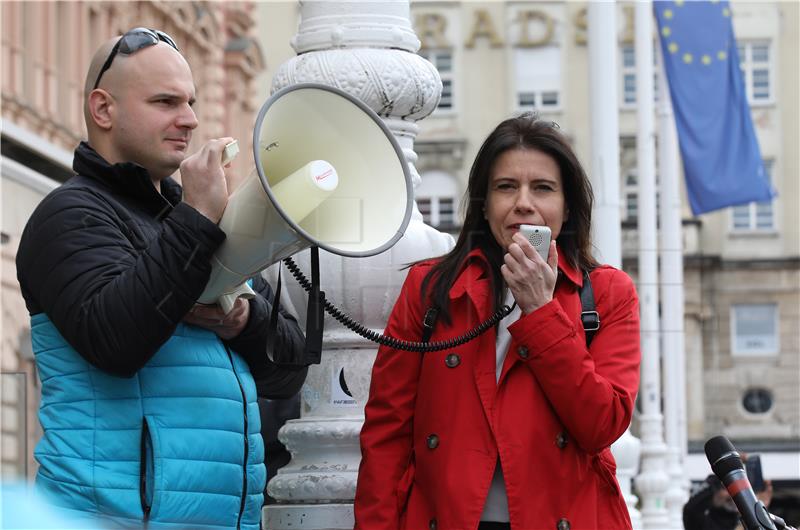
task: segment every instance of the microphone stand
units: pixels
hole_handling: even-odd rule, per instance
[[[767,514],[774,524],[777,530],[797,530],[797,529],[789,525],[781,518],[768,512]]]

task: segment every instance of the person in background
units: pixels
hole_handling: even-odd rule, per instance
[[[357,530],[592,529],[631,528],[628,512],[615,476],[615,463],[609,447],[629,426],[639,382],[640,345],[638,301],[632,280],[622,271],[596,262],[590,253],[592,194],[589,180],[564,136],[553,123],[526,114],[501,122],[480,147],[468,181],[468,207],[463,228],[454,249],[444,257],[415,264],[410,270],[386,328],[386,334],[410,341],[421,341],[429,307],[439,311],[430,341],[449,339],[466,333],[506,304],[515,309],[494,329],[455,349],[419,354],[381,346],[376,357],[361,436],[362,454],[354,507]],[[579,291],[590,279],[600,323],[589,345],[582,324]],[[543,259],[520,232],[520,224],[545,225],[553,232],[547,260]]]
[[[266,477],[257,396],[280,398],[296,394],[305,379],[304,338],[294,318],[280,311],[274,341],[277,360],[269,359],[265,349],[273,300],[272,290],[259,275],[251,280],[257,296],[249,301],[239,299],[228,315],[217,306],[195,305],[209,278],[212,256],[226,237],[218,225],[231,191],[222,163],[222,151],[232,138],[213,138],[187,157],[193,129],[199,124],[193,109],[196,88],[189,65],[170,36],[158,30],[137,27],[99,47],[87,73],[84,110],[88,139],[76,148],[73,166],[76,175],[43,199],[26,225],[17,254],[18,279],[31,317],[32,341],[42,388],[40,416],[43,435],[34,452],[38,462],[37,491],[71,517],[100,520],[99,527],[258,529]],[[179,169],[182,186],[170,177]]]
[[[700,486],[691,496],[683,508],[683,522],[685,530],[744,530],[740,520],[740,514],[735,503],[719,478],[712,474],[708,476]],[[773,492],[773,486],[771,480],[763,480],[764,488],[755,492],[756,496],[768,508],[772,500]],[[741,454],[743,461],[747,462],[747,454]]]

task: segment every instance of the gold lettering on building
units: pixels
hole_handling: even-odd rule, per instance
[[[483,9],[479,9],[475,11],[473,28],[465,45],[468,49],[474,47],[475,41],[480,37],[488,37],[491,47],[501,47],[504,45],[502,40],[498,35],[494,27],[493,21],[487,10]]]
[[[441,14],[433,13],[418,14],[415,18],[414,29],[420,40],[422,49],[441,48],[452,48],[452,46],[447,40],[445,33],[447,22],[446,17]]]
[[[620,41],[625,44],[634,44],[634,29],[635,25],[634,20],[635,14],[634,7],[629,5],[622,8],[624,21],[624,29]]]
[[[622,7],[622,11],[624,22],[624,28],[619,38],[620,42],[626,44],[633,44],[634,40],[634,30],[635,26],[634,21],[635,15],[634,6],[627,5]],[[582,7],[575,15],[573,21],[575,28],[575,45],[587,45],[587,36],[586,32],[588,27],[587,18],[587,9]]]
[[[581,8],[575,15],[573,20],[575,28],[575,45],[587,45],[587,35],[586,33],[588,25],[587,20],[587,8]]]
[[[554,31],[554,23],[552,18],[547,13],[537,10],[529,10],[527,11],[520,11],[518,17],[520,25],[520,37],[517,45],[521,47],[534,47],[546,45],[552,40]],[[530,28],[532,20],[540,23],[536,26],[543,26],[542,30],[537,32],[533,38],[531,35]]]

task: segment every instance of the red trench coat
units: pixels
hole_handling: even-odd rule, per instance
[[[498,383],[495,370],[495,331],[491,329],[477,339],[451,350],[422,354],[381,347],[376,358],[361,437],[362,456],[355,500],[356,530],[475,530],[480,518],[498,457],[503,467],[512,530],[587,530],[631,528],[628,512],[615,477],[616,464],[608,448],[630,424],[639,378],[640,348],[638,300],[633,283],[625,273],[608,266],[599,267],[590,274],[601,325],[588,351],[579,317],[581,309],[577,288],[583,283],[580,273],[561,260],[554,300],[509,326],[512,339]],[[455,337],[490,316],[493,302],[486,259],[475,250],[450,291],[452,326],[439,320],[431,341]],[[421,301],[421,282],[433,263],[412,266],[385,330],[391,336],[420,341],[426,305]]]

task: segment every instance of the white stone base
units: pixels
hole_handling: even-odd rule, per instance
[[[266,530],[350,530],[354,527],[353,504],[290,505],[276,504],[263,507],[262,528]]]

